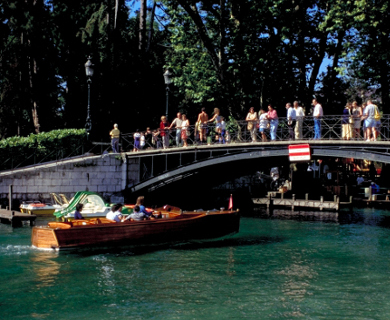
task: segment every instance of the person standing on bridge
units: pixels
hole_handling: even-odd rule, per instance
[[[249,113],[247,114],[246,121],[248,122],[247,127],[248,131],[249,131],[251,136],[252,142],[253,143],[257,141],[256,134],[256,126],[258,119],[257,114],[254,110],[254,106],[249,109]]]
[[[353,136],[355,139],[359,139],[360,137],[361,120],[362,114],[362,108],[358,105],[357,101],[353,101],[352,106],[353,124]]]
[[[182,117],[181,135],[181,136],[183,143],[183,147],[187,147],[188,146],[187,141],[189,134],[189,127],[190,123],[185,114],[183,114]]]
[[[323,110],[322,105],[316,100],[318,99],[314,99],[312,100],[312,104],[314,107],[313,115],[314,121],[314,140],[322,139],[321,138],[321,120],[323,116]]]
[[[261,135],[262,141],[263,142],[267,142],[267,139],[265,131],[268,127],[269,126],[269,122],[267,117],[267,113],[263,110],[265,109],[260,109],[259,114],[259,131]]]
[[[162,116],[161,118],[160,127],[160,134],[162,138],[163,148],[166,149],[169,147],[169,129],[170,125],[168,121],[167,120],[166,116]]]
[[[289,132],[289,140],[294,140],[295,136],[294,134],[294,130],[296,122],[296,111],[293,107],[291,103],[287,103],[286,105],[287,113],[287,121]]]
[[[114,124],[114,129],[109,132],[111,133],[109,133],[111,137],[111,143],[112,149],[114,153],[118,153],[119,151],[119,145],[120,131],[118,128],[118,124]]]
[[[294,108],[296,112],[296,118],[295,135],[295,139],[298,140],[303,138],[303,120],[305,115],[304,111],[302,107],[298,101],[294,101],[293,104]]]
[[[351,111],[352,106],[351,103],[348,102],[343,111],[342,124],[342,139],[345,140],[350,140],[352,137],[353,123],[351,123],[351,120],[353,120],[352,113],[352,109]]]
[[[205,111],[205,110],[204,106],[201,110],[201,112],[198,116],[198,118],[197,122],[199,125],[200,144],[204,143],[203,142],[204,140],[207,144],[207,138],[206,134],[207,130],[208,116]]]
[[[221,137],[222,131],[222,127],[221,123],[222,115],[221,117],[219,108],[214,108],[214,114],[210,120],[207,121],[210,122],[215,122],[215,130],[218,136]]]
[[[169,128],[170,129],[173,127],[171,126],[175,126],[176,130],[176,136],[175,138],[176,142],[176,146],[179,147],[180,145],[181,133],[183,119],[182,121],[181,113],[179,111],[177,114],[177,117],[174,119]]]
[[[270,123],[270,132],[271,140],[274,141],[276,140],[276,135],[278,124],[278,116],[276,111],[270,103],[268,106],[267,118],[269,119]]]
[[[367,100],[367,105],[364,109],[363,113],[363,117],[366,130],[366,141],[375,141],[376,139],[376,126],[377,122],[375,119],[375,109],[377,108],[372,102],[372,100]]]

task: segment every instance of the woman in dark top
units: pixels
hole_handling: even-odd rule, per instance
[[[147,148],[151,148],[153,146],[152,142],[153,134],[149,127],[146,129],[145,136],[145,146],[146,150]]]

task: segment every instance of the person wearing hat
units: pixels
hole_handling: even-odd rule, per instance
[[[119,143],[120,131],[118,128],[118,124],[114,124],[114,129],[109,132],[111,133],[109,133],[111,137],[111,143],[112,149],[114,153],[119,153]]]

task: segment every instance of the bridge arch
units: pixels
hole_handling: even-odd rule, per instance
[[[299,142],[283,141],[278,142],[258,143],[248,143],[237,145],[228,145],[208,147],[207,146],[190,149],[186,149],[185,152],[194,155],[193,160],[185,163],[181,163],[178,167],[156,174],[134,185],[128,185],[128,188],[133,192],[144,190],[152,191],[169,183],[190,177],[202,168],[241,161],[263,158],[288,157],[288,146],[292,144],[299,144]],[[374,161],[385,163],[390,163],[390,142],[336,141],[314,141],[309,143],[311,151],[312,158],[322,157],[351,158]],[[161,154],[151,154],[150,157],[159,157],[164,156],[169,163],[169,156],[181,151],[178,147],[174,152],[164,152]],[[209,156],[199,160],[197,156],[198,153],[209,154]]]

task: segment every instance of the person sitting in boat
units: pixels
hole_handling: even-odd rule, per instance
[[[107,213],[106,218],[110,220],[116,221],[117,222],[121,222],[122,220],[122,215],[121,211],[123,206],[122,204],[116,204],[112,206],[111,211]]]
[[[145,206],[144,205],[144,196],[139,196],[136,201],[136,206],[139,206],[139,211],[142,213],[144,213],[145,217],[149,218],[153,217],[153,211],[146,210]]]
[[[140,207],[141,206],[135,205],[135,207],[133,209],[133,213],[132,213],[126,217],[127,218],[123,221],[141,221],[148,217],[143,213],[145,212],[141,212]]]
[[[82,203],[78,203],[76,206],[75,215],[74,213],[74,217],[75,221],[77,219],[83,219],[85,218],[81,215],[80,211],[81,212],[83,208],[83,204]]]

